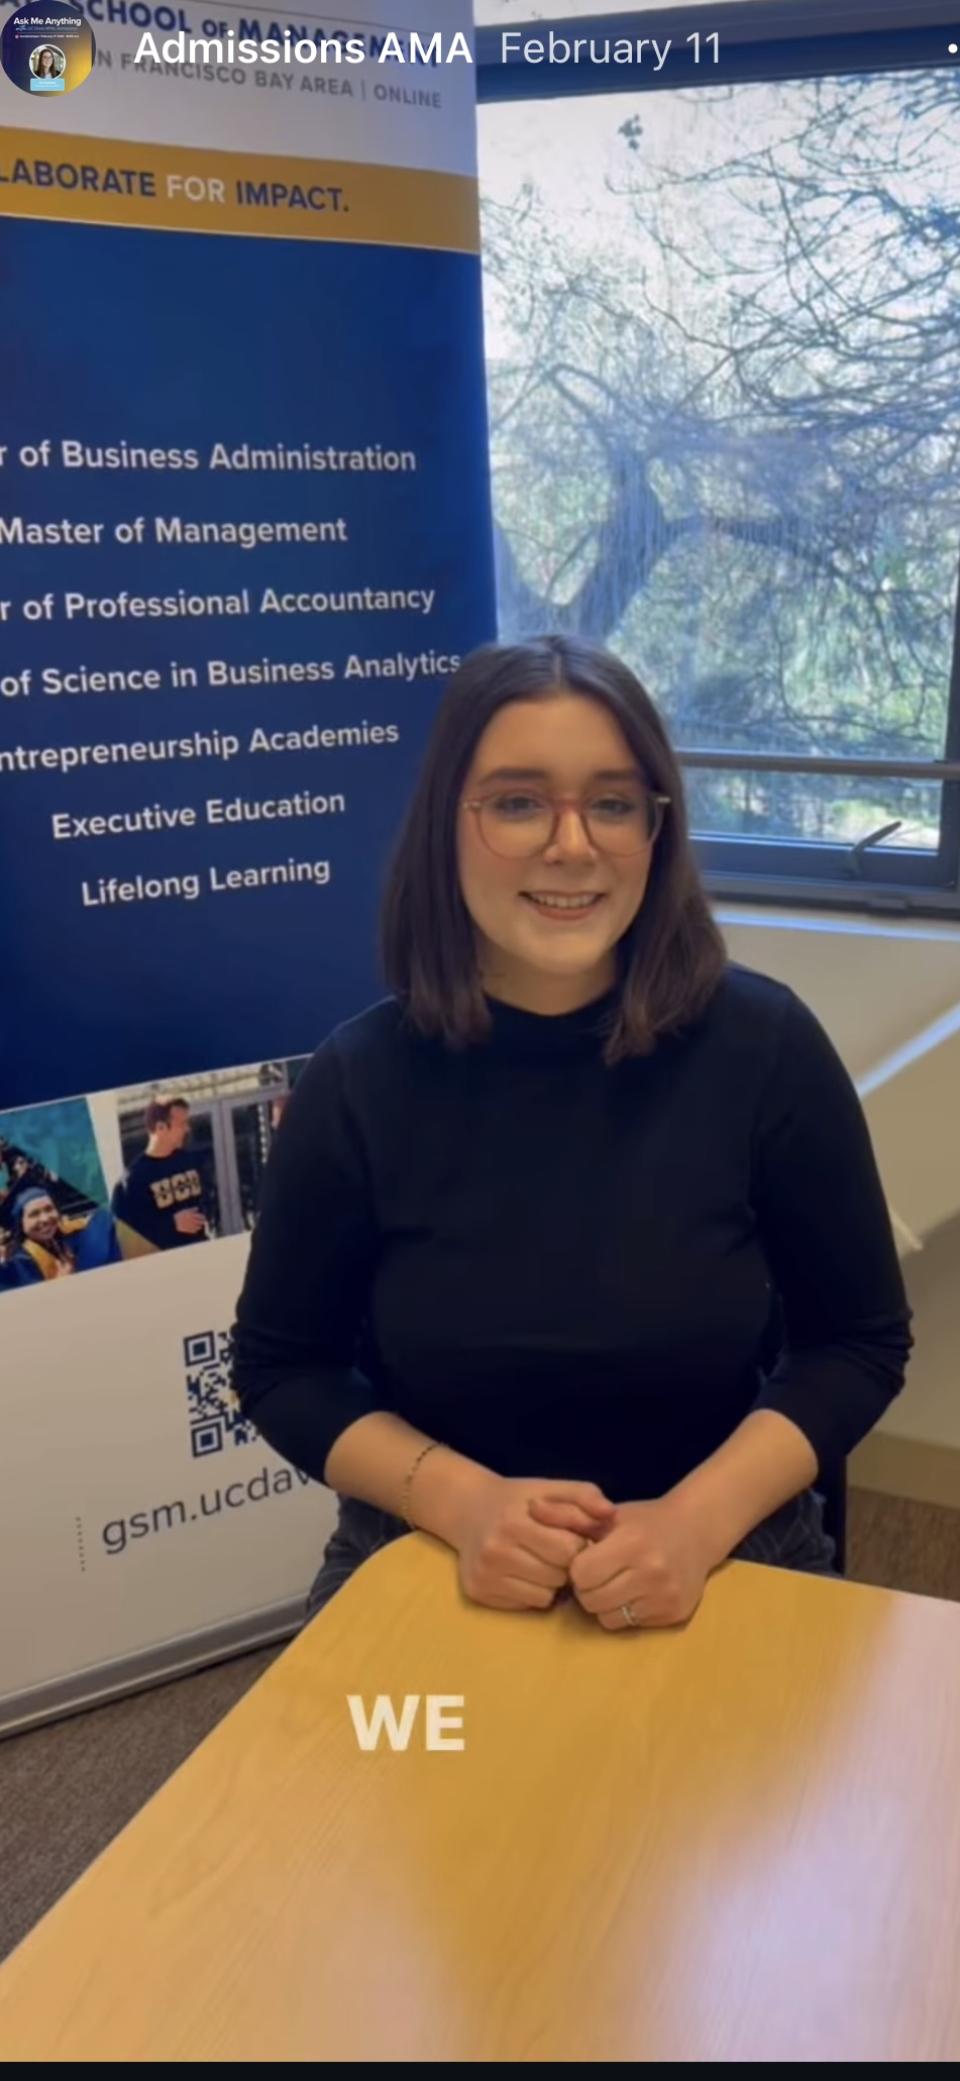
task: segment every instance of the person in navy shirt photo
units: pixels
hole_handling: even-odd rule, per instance
[[[148,1103],[145,1114],[146,1145],[114,1190],[112,1202],[114,1216],[157,1250],[179,1249],[208,1239],[206,1186],[199,1164],[189,1153],[190,1121],[189,1105],[185,1099],[156,1097]]]

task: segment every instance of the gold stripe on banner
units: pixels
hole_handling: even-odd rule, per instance
[[[46,132],[0,129],[0,215],[165,230],[310,239],[479,253],[479,224],[476,182],[469,176],[418,170],[76,137],[53,142]]]

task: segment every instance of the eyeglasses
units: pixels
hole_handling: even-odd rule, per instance
[[[646,851],[658,839],[671,798],[640,785],[603,793],[586,803],[579,797],[558,797],[525,791],[499,792],[480,798],[463,798],[463,805],[476,815],[480,835],[488,849],[499,856],[520,859],[536,855],[553,845],[564,809],[570,807],[578,812],[590,844],[598,851],[628,858]]]

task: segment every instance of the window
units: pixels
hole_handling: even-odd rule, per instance
[[[480,32],[478,52],[486,326],[501,633],[506,641],[535,629],[570,628],[619,650],[653,693],[684,756],[694,830],[709,877],[721,891],[925,910],[958,907],[960,841],[960,56],[950,56],[946,6],[919,0],[804,9],[836,32],[798,35],[796,5],[730,0],[697,14],[724,22],[718,65],[679,51],[688,17],[657,7],[677,31],[676,72],[590,62],[561,66],[501,63],[499,27]],[[585,0],[583,30],[595,43],[644,33],[644,10],[611,18]],[[516,0],[486,0],[486,21],[518,28],[535,10]]]

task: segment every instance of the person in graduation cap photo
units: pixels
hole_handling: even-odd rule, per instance
[[[15,1247],[7,1262],[5,1286],[27,1286],[120,1262],[121,1254],[114,1221],[106,1209],[98,1209],[87,1217],[65,1217],[48,1191],[40,1186],[29,1186],[16,1198],[12,1211],[15,1222]]]

